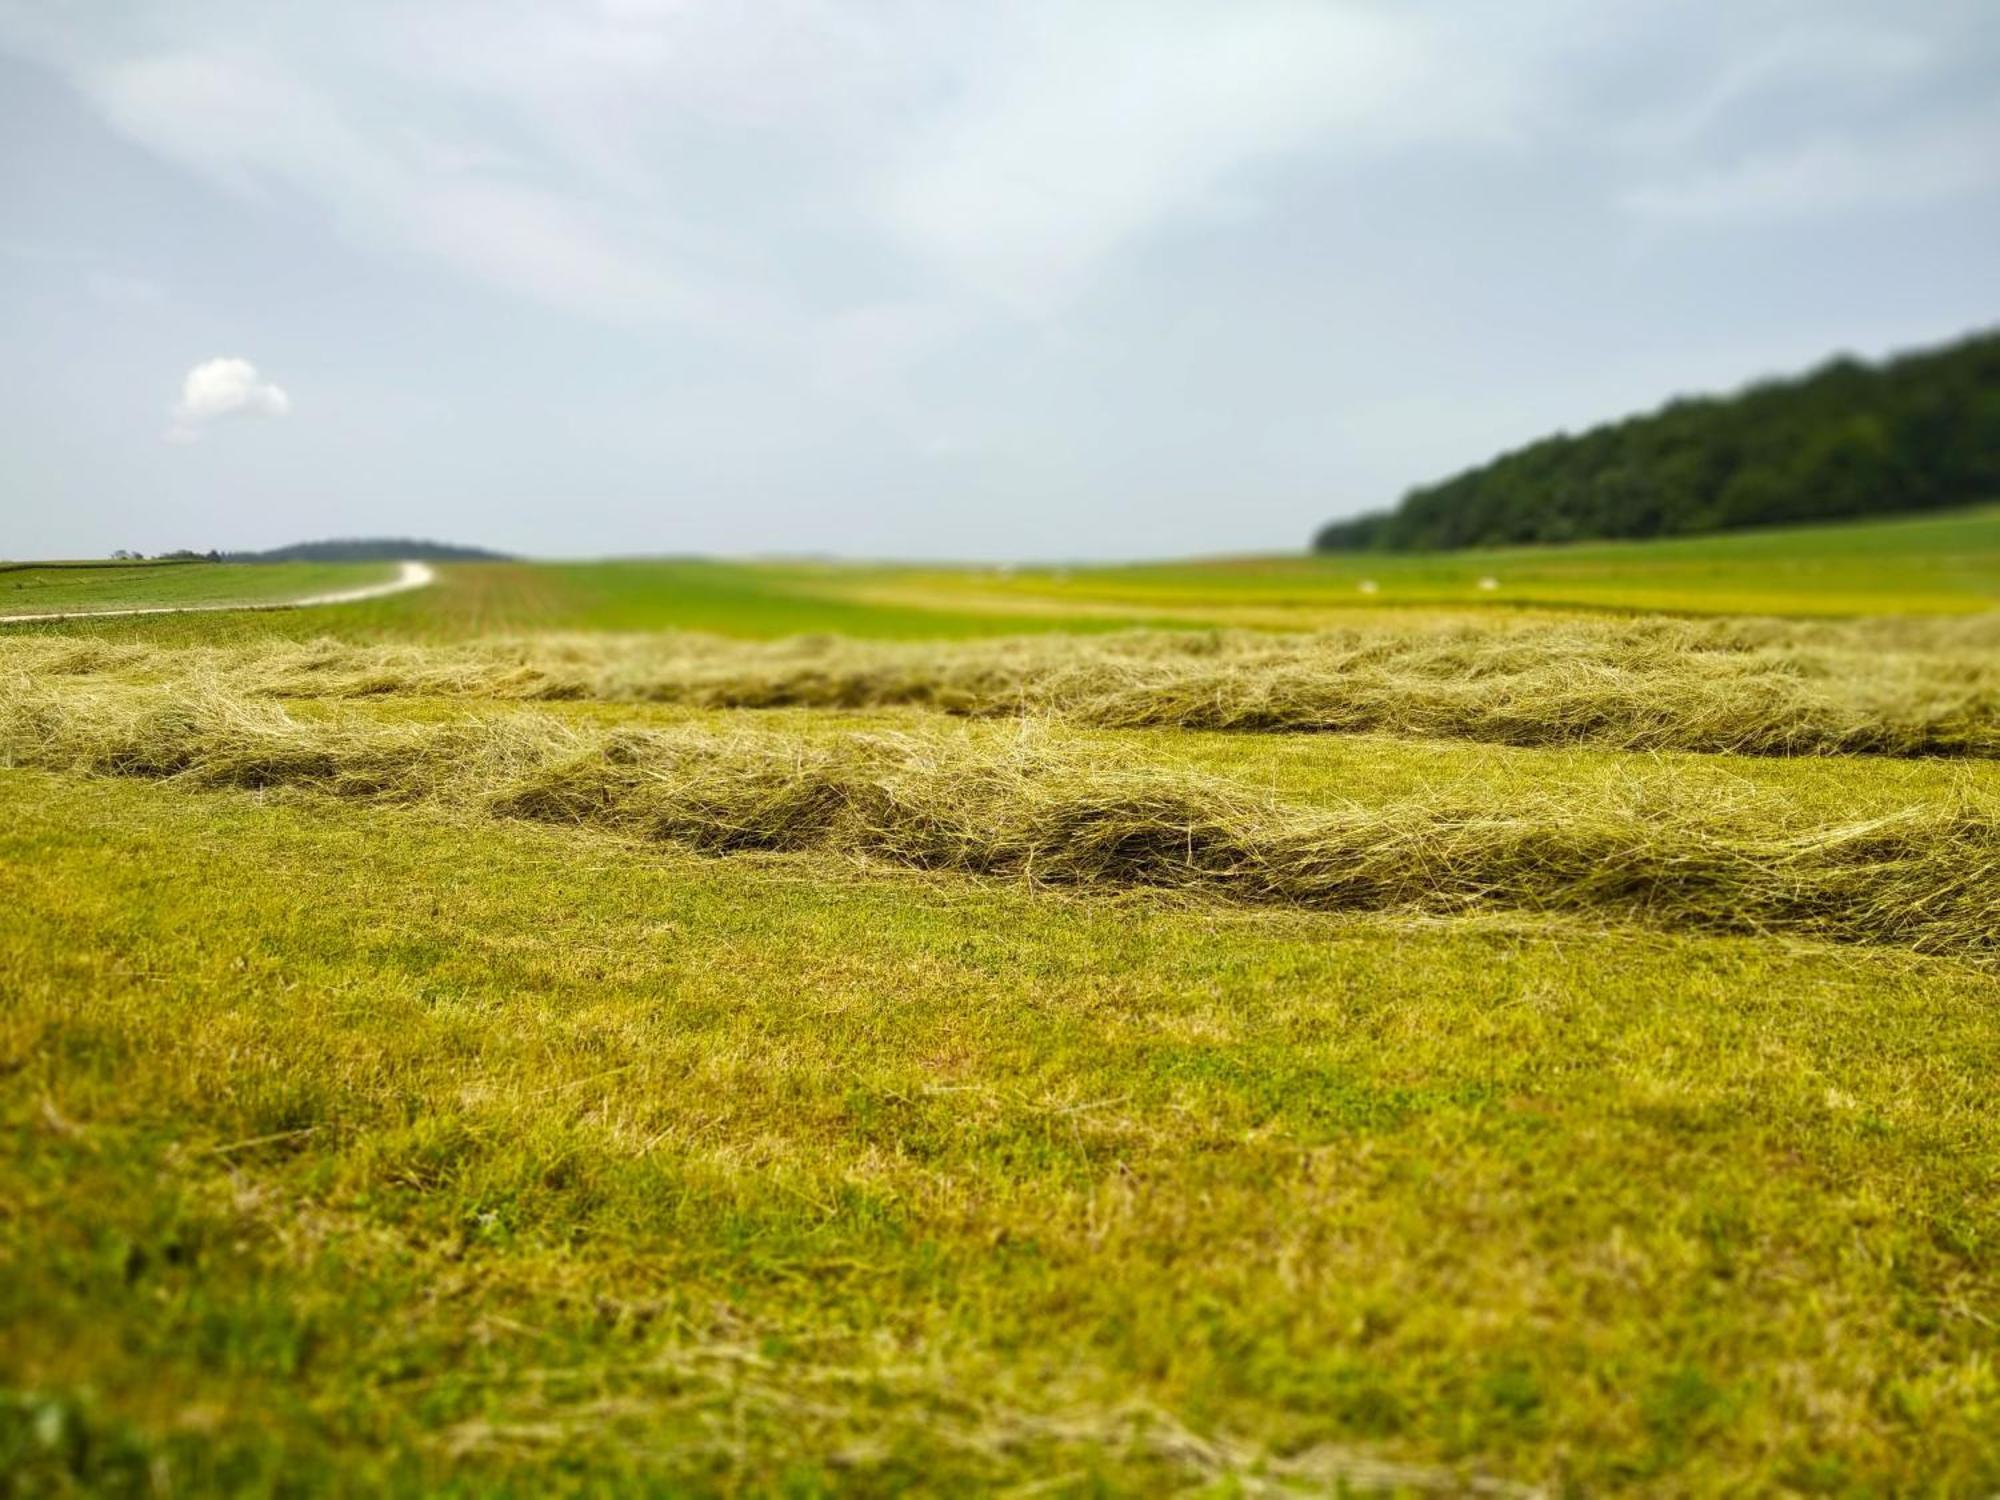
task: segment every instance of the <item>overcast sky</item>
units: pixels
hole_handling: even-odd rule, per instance
[[[287,6],[252,0],[0,4],[0,557],[267,545],[322,535],[413,533],[540,554],[821,551],[870,556],[1081,557],[1297,548],[1315,527],[1530,438],[1851,350],[1872,355],[2000,323],[2000,5],[1991,0],[1348,3],[1344,0],[1077,0],[978,5],[817,0],[616,0]]]

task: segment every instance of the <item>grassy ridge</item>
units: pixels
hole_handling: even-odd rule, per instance
[[[1959,621],[1789,625],[1771,621],[1513,620],[1501,631],[1452,621],[1291,637],[1251,633],[1026,638],[979,644],[899,646],[817,638],[767,646],[688,636],[530,638],[448,646],[347,646],[336,642],[188,649],[57,641],[16,643],[5,659],[34,676],[214,680],[246,694],[298,698],[440,698],[666,703],[705,708],[926,708],[968,717],[1057,716],[1086,725],[1249,731],[1378,732],[1523,745],[1591,744],[1624,749],[1776,754],[2000,755],[2000,615]]]
[[[1097,888],[1162,887],[1302,909],[1449,913],[1486,908],[1591,914],[1710,931],[1777,932],[1983,955],[2000,935],[2000,807],[1966,789],[1948,804],[1813,829],[1739,804],[1719,811],[1676,803],[1666,776],[1623,801],[1584,808],[1547,796],[1476,805],[1426,798],[1329,812],[1248,795],[1234,783],[1158,769],[1116,771],[1047,739],[856,735],[817,738],[694,729],[596,734],[522,717],[440,724],[292,718],[279,707],[182,689],[167,695],[14,694],[0,709],[0,755],[10,764],[261,790],[288,786],[397,802],[432,797],[509,817],[617,831],[713,853],[826,851],[927,870]]]
[[[1626,941],[1540,922],[1416,924],[1158,901],[1062,901],[1024,886],[860,877],[839,862],[646,858],[587,833],[351,802],[198,794],[18,771],[0,776],[0,1171],[13,1212],[0,1217],[0,1365],[22,1393],[0,1409],[0,1447],[17,1488],[244,1493],[962,1492],[1058,1478],[1071,1492],[1354,1487],[1459,1494],[1484,1475],[1566,1491],[1983,1493],[2000,1480],[1991,1327],[2000,1310],[2000,1131],[1991,1108],[1992,976],[1889,949],[1814,950],[1688,935]]]

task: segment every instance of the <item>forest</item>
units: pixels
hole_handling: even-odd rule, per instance
[[[1947,346],[1870,363],[1842,356],[1799,378],[1758,383],[1730,396],[1677,398],[1656,412],[1541,440],[1440,482],[1412,489],[1394,510],[1334,521],[1316,534],[1315,551],[1440,551],[1463,547],[1696,534],[1757,526],[1929,510],[1978,502],[2000,495],[2000,331],[1987,331]]]

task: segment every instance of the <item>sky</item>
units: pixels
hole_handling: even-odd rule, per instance
[[[2000,6],[1989,0],[1402,0],[1042,0],[954,5],[876,0],[458,0],[285,7],[265,0],[0,0],[0,557],[95,556],[120,548],[256,548],[320,536],[417,535],[543,556],[672,553],[1077,560],[1299,549],[1317,527],[1538,437],[1852,352],[1871,357],[2000,323]]]

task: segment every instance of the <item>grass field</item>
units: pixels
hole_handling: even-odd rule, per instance
[[[394,569],[384,564],[239,564],[119,562],[0,566],[0,616],[79,612],[137,607],[203,607],[222,604],[270,604],[384,582],[394,576]]]
[[[1841,618],[1877,615],[1974,615],[2000,609],[2000,506],[1946,515],[1648,543],[1409,556],[1243,558],[1179,564],[1019,569],[688,560],[446,565],[436,588],[272,620],[112,619],[90,626],[113,637],[209,642],[239,631],[261,641],[275,631],[300,639],[458,640],[528,632],[688,630],[763,640],[811,634],[914,640],[1207,625],[1308,631],[1461,612],[1471,618],[1579,611]],[[0,571],[0,600],[17,587],[21,604],[0,613],[253,597],[269,600],[376,582],[390,575],[382,565],[285,564]],[[16,635],[55,627],[29,624],[0,627]]]
[[[2000,607],[2000,506],[1970,512],[1844,525],[1743,532],[1652,542],[1477,550],[1440,554],[1367,554],[1105,568],[1029,569],[968,579],[952,574],[914,574],[882,579],[867,592],[882,601],[916,601],[938,592],[968,602],[1020,610],[1153,610],[1243,624],[1322,624],[1354,605],[1544,605],[1641,611],[1847,615],[1981,611]]]
[[[2000,642],[1991,514],[1806,535],[1788,570],[1767,538],[1477,560],[1471,588],[1421,559],[1358,596],[1346,561],[1024,573],[688,563],[446,566],[433,589],[327,610],[25,625],[0,637],[0,1494],[1993,1494],[2000,1477]],[[1555,595],[1510,609],[1512,579],[1568,577],[1588,598]]]

